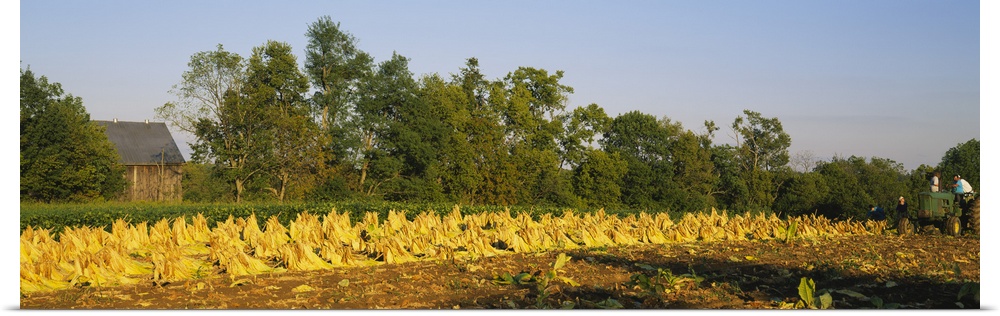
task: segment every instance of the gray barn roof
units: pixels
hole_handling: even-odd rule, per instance
[[[164,122],[134,122],[93,120],[99,125],[107,127],[105,132],[109,139],[115,146],[121,158],[121,163],[128,165],[182,164],[185,161]]]

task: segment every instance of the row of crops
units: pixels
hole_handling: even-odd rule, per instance
[[[825,237],[885,233],[884,222],[831,221],[822,217],[810,216],[781,219],[773,215],[728,214],[715,212],[674,216],[666,213],[615,215],[603,211],[580,213],[569,210],[532,216],[526,212],[492,211],[470,213],[456,206],[443,215],[428,210],[417,213],[389,210],[383,218],[375,212],[368,212],[355,222],[350,213],[331,210],[324,213],[299,212],[287,223],[282,223],[278,214],[264,220],[255,213],[242,217],[230,216],[211,225],[203,214],[133,224],[123,219],[114,220],[109,229],[98,227],[67,227],[57,234],[48,229],[28,226],[20,233],[21,293],[56,290],[76,286],[114,286],[147,282],[171,282],[223,274],[233,277],[249,275],[398,263],[420,260],[454,260],[506,254],[607,246],[725,240],[760,240]]]
[[[121,219],[130,224],[137,224],[143,222],[154,223],[162,219],[173,219],[179,217],[191,218],[200,213],[211,227],[215,227],[216,223],[224,221],[230,216],[243,219],[254,213],[259,220],[258,225],[264,225],[264,220],[274,216],[282,225],[287,225],[303,212],[323,214],[335,209],[348,215],[352,223],[360,222],[368,213],[375,213],[379,218],[386,219],[390,210],[411,210],[407,214],[408,219],[412,221],[417,212],[428,212],[439,215],[445,215],[452,211],[455,204],[443,203],[407,203],[376,201],[344,201],[323,203],[245,204],[165,204],[143,203],[108,204],[48,204],[22,205],[20,209],[20,230],[24,231],[28,226],[50,230],[55,236],[66,227],[99,227],[109,231],[113,222]],[[537,220],[542,214],[561,215],[564,209],[554,207],[494,206],[470,206],[462,205],[459,210],[463,215],[490,212],[509,211],[513,213],[524,213]],[[606,213],[622,216],[640,213],[632,210],[607,210]],[[577,212],[590,213],[598,210],[577,210]],[[679,217],[680,213],[670,213]]]

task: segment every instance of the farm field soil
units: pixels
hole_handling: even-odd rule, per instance
[[[305,272],[289,272],[234,278],[221,274],[200,279],[158,285],[148,284],[108,288],[83,287],[21,296],[20,307],[24,309],[456,309],[558,308],[562,307],[587,308],[609,307],[667,309],[758,309],[791,308],[799,299],[799,284],[802,277],[812,278],[817,292],[828,290],[833,298],[833,309],[874,309],[879,299],[884,306],[923,309],[958,308],[979,308],[978,298],[968,295],[958,300],[963,284],[980,281],[980,242],[978,238],[931,235],[900,237],[890,236],[857,236],[795,241],[703,242],[677,244],[601,247],[564,251],[573,258],[557,274],[577,282],[577,287],[555,280],[548,289],[549,296],[538,302],[539,290],[532,284],[496,284],[497,276],[524,272],[545,274],[560,253],[516,254],[457,261],[428,261]],[[629,283],[631,275],[642,274],[653,278],[657,268],[670,272],[674,280],[655,279],[667,290],[655,295]]]

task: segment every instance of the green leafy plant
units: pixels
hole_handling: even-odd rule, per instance
[[[645,275],[641,273],[637,273],[630,276],[630,281],[625,284],[629,286],[636,287],[642,290],[646,294],[653,294],[657,295],[666,291],[666,287],[662,284],[654,281]]]
[[[558,275],[558,270],[562,268],[572,258],[564,253],[560,253],[555,261],[552,265],[552,269],[544,273],[541,278],[537,278],[536,283],[537,296],[535,305],[541,308],[545,299],[550,295],[553,288],[552,281],[560,281],[571,286],[579,286],[579,284],[570,278]]]
[[[494,277],[493,283],[499,285],[523,285],[528,284],[532,282],[532,274],[525,272],[520,273],[516,275],[512,275],[509,273],[505,272],[501,275]]]
[[[980,302],[980,287],[978,282],[969,282],[964,284],[963,284],[957,296],[957,300],[960,301],[967,296],[971,296],[976,302]],[[956,302],[957,305],[962,308],[965,308],[964,303],[960,302]]]
[[[544,301],[557,289],[555,281],[561,282],[571,286],[579,286],[579,284],[570,278],[559,275],[559,271],[572,258],[564,253],[560,253],[555,262],[551,263],[551,268],[547,271],[536,271],[535,274],[524,272],[514,275],[507,273],[494,277],[493,283],[499,285],[533,285],[536,292],[536,307],[541,308],[548,308]],[[567,304],[561,304],[560,308],[566,308]]]
[[[796,236],[797,226],[797,222],[793,221],[790,221],[789,225],[785,228],[783,238],[785,243],[789,243]]]
[[[659,295],[681,289],[687,283],[695,285],[699,284],[705,279],[698,276],[693,272],[688,274],[674,275],[671,270],[665,270],[661,268],[654,268],[648,265],[641,264],[636,265],[645,270],[656,270],[655,275],[651,278],[642,273],[638,273],[630,276],[630,281],[626,285],[642,290],[644,295]]]
[[[795,308],[824,309],[828,309],[832,307],[832,297],[828,291],[822,290],[822,294],[816,296],[816,287],[814,281],[810,278],[802,277],[798,289],[799,295],[801,300],[795,304]]]

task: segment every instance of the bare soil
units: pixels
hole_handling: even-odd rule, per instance
[[[30,294],[19,299],[22,309],[502,309],[519,308],[734,309],[763,309],[792,308],[800,300],[799,285],[802,277],[813,279],[817,293],[830,292],[835,309],[868,309],[882,307],[928,309],[979,308],[978,293],[958,298],[964,285],[980,281],[980,240],[975,237],[951,237],[939,235],[905,236],[859,236],[809,240],[693,243],[595,248],[564,251],[573,259],[556,273],[575,281],[579,285],[554,280],[544,293],[534,284],[497,284],[498,276],[526,272],[541,277],[549,271],[559,252],[507,255],[459,261],[430,261],[306,272],[290,272],[233,279],[224,274],[210,275],[200,279],[157,285],[153,283],[112,288],[80,287],[60,291]],[[653,279],[664,285],[664,291],[652,292],[630,283],[631,277],[641,274],[651,278],[657,275],[657,268],[669,273],[674,279]]]

